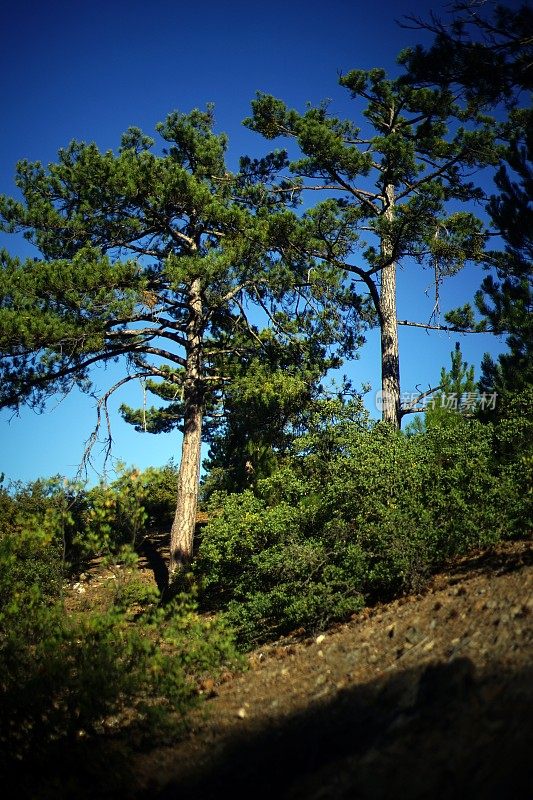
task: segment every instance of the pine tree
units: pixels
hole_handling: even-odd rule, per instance
[[[445,20],[433,11],[428,20],[412,14],[403,18],[402,26],[429,31],[435,35],[430,47],[417,46],[403,51],[402,62],[409,68],[409,80],[419,86],[446,86],[460,91],[468,102],[478,107],[490,108],[502,101],[508,105],[515,105],[523,90],[533,90],[533,10],[528,2],[523,2],[514,8],[506,4],[494,2],[489,3],[460,0],[449,5],[450,21]]]
[[[418,417],[410,424],[408,429],[410,433],[419,433],[430,428],[453,422],[458,416],[473,416],[479,409],[479,397],[476,384],[474,367],[463,360],[460,343],[456,342],[454,351],[450,354],[451,363],[449,369],[441,368],[438,390],[430,396],[429,400],[424,407],[416,406],[409,413],[424,411],[423,417]]]
[[[380,327],[383,418],[398,428],[405,410],[401,406],[398,324],[441,329],[438,318],[426,322],[398,320],[396,306],[397,265],[410,258],[434,270],[436,291],[435,317],[439,310],[438,288],[445,277],[459,271],[468,259],[480,260],[485,242],[482,223],[470,212],[458,209],[457,204],[481,199],[482,193],[469,178],[476,169],[499,162],[494,121],[463,104],[457,104],[451,90],[413,87],[405,78],[388,79],[383,69],[352,71],[340,79],[340,84],[351,93],[359,124],[331,116],[326,105],[310,108],[303,114],[288,108],[282,101],[261,93],[252,104],[253,117],[245,123],[268,139],[285,137],[297,143],[303,157],[290,162],[284,152],[271,153],[270,160],[244,164],[252,180],[263,186],[261,197],[267,197],[265,176],[271,177],[270,165],[276,161],[278,181],[272,192],[295,203],[307,190],[327,193],[330,197],[302,215],[300,225],[278,231],[278,248],[286,262],[297,264],[305,257],[337,267],[352,280],[352,299],[360,314],[365,312]]]
[[[449,370],[442,368],[439,384],[441,388],[438,394],[436,394],[429,405],[426,417],[438,416],[440,410],[445,410],[453,412],[472,415],[477,406],[477,398],[476,383],[474,375],[474,367],[463,360],[460,344],[457,342],[451,354],[451,366]]]
[[[157,408],[145,418],[146,428],[169,429],[179,424],[183,433],[176,512],[171,533],[170,575],[192,556],[204,414],[218,407],[231,374],[226,368],[264,347],[287,322],[289,336],[296,343],[304,337],[325,295],[335,296],[336,275],[316,271],[310,280],[307,265],[289,273],[269,252],[271,218],[251,213],[225,163],[226,136],[213,133],[212,109],[186,114],[172,113],[156,127],[165,144],[162,153],[154,152],[154,141],[134,127],[123,135],[119,152],[100,152],[96,145],[74,142],[59,152],[58,161],[45,168],[39,163],[20,162],[16,182],[24,199],[0,198],[0,223],[3,231],[23,233],[41,254],[22,262],[3,251],[0,261],[0,406],[16,408],[25,403],[41,411],[50,395],[77,387],[92,392],[91,367],[119,361],[124,375],[98,399],[98,427],[107,416],[108,397],[129,382],[142,379],[163,398],[172,400],[170,418]],[[264,333],[249,321],[246,305],[256,303],[274,322]],[[315,327],[333,332],[329,340],[340,339],[341,325],[323,313]],[[133,423],[140,421],[131,410],[123,410]],[[299,301],[304,305],[296,317],[291,311]]]
[[[309,357],[302,359],[303,351],[296,353],[293,348],[287,347],[270,354],[270,359],[254,358],[243,364],[228,390],[226,401],[226,413],[218,419],[219,424],[212,427],[207,437],[210,444],[209,456],[205,464],[207,477],[203,492],[206,497],[218,490],[237,492],[255,486],[258,480],[268,477],[276,468],[287,451],[308,408],[321,394],[320,380],[329,366],[337,366],[329,360],[325,361],[323,355],[309,352]]]
[[[520,391],[533,384],[533,155],[533,113],[529,111],[523,136],[518,135],[511,141],[506,158],[507,166],[503,164],[497,174],[495,181],[501,193],[491,198],[488,209],[494,223],[505,243],[504,251],[490,251],[487,262],[488,266],[495,268],[497,280],[490,274],[483,281],[475,299],[476,308],[488,321],[494,331],[508,334],[506,340],[508,352],[500,355],[497,363],[487,354],[483,357],[480,387],[482,391],[496,392],[502,397]]]
[[[507,333],[509,352],[501,355],[496,363],[489,354],[484,355],[480,385],[481,392],[496,392],[501,396],[520,391],[533,383],[532,271],[533,257],[533,113],[526,97],[533,88],[533,9],[526,2],[514,8],[499,4],[492,5],[457,2],[452,5],[452,22],[447,24],[433,14],[429,21],[414,17],[408,18],[411,24],[435,33],[434,41],[429,48],[418,47],[404,53],[403,60],[409,70],[409,79],[413,84],[452,89],[465,97],[470,106],[489,111],[499,106],[499,114],[505,106],[508,112],[507,123],[501,130],[507,142],[495,180],[498,193],[490,198],[487,208],[496,233],[504,240],[504,250],[490,250],[485,256],[485,266],[489,271],[475,297],[475,307],[485,320],[481,324],[498,334]],[[468,304],[446,318],[453,324],[471,326],[474,320],[474,309]]]

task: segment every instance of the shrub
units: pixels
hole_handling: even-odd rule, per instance
[[[423,474],[421,497],[424,504],[430,511],[434,531],[433,552],[433,562],[440,563],[453,556],[465,553],[472,549],[490,545],[511,531],[513,524],[510,514],[510,504],[516,489],[503,476],[495,463],[493,451],[493,430],[491,425],[483,425],[477,421],[456,415],[439,427],[430,427],[424,434],[417,437],[420,463]]]
[[[125,544],[136,548],[151,529],[161,530],[169,527],[174,515],[177,491],[177,471],[172,463],[161,468],[150,468],[142,472],[134,468],[122,468],[116,480],[110,483],[102,482],[97,486],[86,491],[76,519],[78,529],[74,542],[76,549],[87,556],[117,553]]]
[[[360,553],[357,548],[349,548],[337,530],[331,528],[328,535],[317,536],[307,535],[301,508],[282,503],[268,508],[263,500],[248,492],[228,496],[222,513],[211,522],[200,546],[194,570],[200,580],[202,601],[205,607],[216,609],[227,608],[227,619],[239,632],[241,642],[248,644],[264,638],[270,638],[301,626],[313,629],[325,626],[329,621],[358,610],[362,603],[358,588],[357,572],[361,567]]]
[[[248,644],[302,627],[311,631],[357,610],[364,603],[387,598],[422,585],[427,576],[447,559],[490,544],[515,530],[517,507],[525,508],[514,480],[495,460],[493,427],[457,415],[410,437],[381,423],[344,419],[337,413],[338,419],[327,425],[318,425],[295,443],[292,455],[271,477],[258,483],[256,491],[212,497],[211,521],[205,529],[193,569],[200,586],[200,597],[203,608],[225,609],[227,617],[237,628],[241,641]]]
[[[172,524],[176,506],[178,475],[178,469],[172,461],[168,464],[159,468],[148,468],[141,474],[140,478],[143,488],[143,503],[147,516],[147,527],[158,530],[165,529]]]
[[[143,532],[147,517],[144,507],[144,487],[139,479],[141,473],[135,469],[126,470],[111,484],[101,483],[87,492],[84,512],[81,516],[81,523],[75,543],[85,554],[106,554],[118,551],[125,544],[135,546]]]
[[[8,490],[0,488],[0,561],[3,573],[0,582],[0,605],[4,604],[16,585],[23,592],[32,589],[47,599],[60,597],[64,574],[65,537],[71,534],[70,528],[72,521],[68,507],[69,499],[63,483],[56,478],[49,481],[37,481],[25,486],[18,484]]]
[[[35,563],[53,561],[54,551],[48,551],[47,533],[40,530],[20,530],[0,537],[0,752],[0,767],[6,767],[22,758],[45,761],[50,747],[64,740],[76,741],[79,736],[104,732],[110,715],[119,715],[151,734],[183,722],[187,711],[198,701],[197,684],[199,677],[237,660],[230,630],[218,619],[206,620],[198,615],[190,598],[178,597],[164,607],[151,603],[132,614],[131,601],[138,602],[138,594],[129,595],[125,585],[109,606],[101,611],[68,616],[61,603],[50,594],[48,581],[41,582],[39,569],[30,580],[28,571],[19,567],[19,556],[30,552]]]
[[[532,414],[533,402],[533,387],[529,387],[512,397],[505,396],[506,403],[500,411],[498,423],[495,427],[495,454],[499,467],[500,481],[510,488],[507,499],[509,515],[513,523],[508,534],[521,536],[529,534],[533,527],[533,418]]]
[[[367,600],[389,597],[400,591],[417,586],[427,573],[430,565],[428,545],[432,533],[430,518],[420,496],[420,482],[421,478],[416,449],[411,441],[398,432],[381,423],[373,427],[347,432],[346,443],[341,455],[325,466],[320,479],[322,487],[321,498],[322,513],[326,519],[337,517],[349,525],[351,541],[357,545],[365,555],[366,568],[361,585],[361,591]]]

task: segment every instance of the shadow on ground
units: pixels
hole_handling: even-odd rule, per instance
[[[529,796],[533,786],[533,746],[532,670],[515,675],[500,673],[477,675],[471,661],[462,657],[446,664],[434,664],[421,669],[394,674],[370,684],[346,690],[333,698],[266,729],[246,730],[198,764],[176,765],[181,777],[159,792],[145,791],[143,800],[155,797],[159,800],[209,800],[213,798],[299,798],[303,800],[401,798],[519,798]]]
[[[533,549],[528,548],[513,552],[486,550],[480,553],[467,556],[447,566],[446,571],[451,578],[450,583],[452,584],[467,575],[471,576],[475,573],[490,573],[495,576],[518,571],[525,567],[533,566]],[[521,540],[517,538],[513,541],[530,541],[529,536]]]
[[[135,755],[129,742],[112,740],[55,746],[39,763],[20,763],[11,774],[2,776],[2,787],[14,786],[6,796],[36,800],[102,798],[136,798],[140,800],[206,800],[227,798],[282,798],[288,800],[369,800],[435,798],[494,800],[530,797],[533,784],[533,713],[532,703],[533,669],[512,674],[504,671],[478,674],[469,658],[458,659],[392,674],[342,692],[280,722],[261,726],[246,719],[246,729],[185,764],[179,761],[180,747],[168,751],[175,777],[163,790],[157,779],[141,792],[132,767]]]

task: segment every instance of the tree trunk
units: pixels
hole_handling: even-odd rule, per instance
[[[204,393],[202,377],[202,315],[201,284],[199,279],[195,279],[191,285],[189,296],[189,321],[187,327],[187,346],[186,369],[184,384],[184,426],[182,450],[178,479],[178,489],[176,510],[170,537],[170,549],[169,576],[171,581],[174,573],[191,560],[193,552],[199,485],[202,435],[202,428]]]
[[[381,272],[380,303],[382,382],[382,419],[399,429],[401,424],[399,351],[396,300],[396,264],[393,258],[393,249],[391,241],[388,235],[384,235],[381,244],[381,249],[385,264]],[[395,199],[393,186],[389,185],[385,190],[387,205],[384,215],[387,221],[392,221],[394,214],[394,203]]]

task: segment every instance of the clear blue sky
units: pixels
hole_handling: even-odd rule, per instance
[[[426,17],[430,10],[443,11],[446,3],[423,0],[314,0],[195,2],[176,0],[92,0],[21,0],[2,4],[0,47],[2,120],[0,124],[0,193],[14,194],[14,166],[19,159],[53,161],[58,149],[74,139],[96,142],[101,149],[116,148],[122,131],[134,124],[148,132],[173,109],[187,111],[214,101],[217,128],[230,136],[230,164],[235,166],[239,155],[264,153],[268,144],[240,125],[257,90],[266,91],[303,110],[305,103],[331,98],[332,108],[342,115],[351,113],[348,94],[337,86],[337,75],[350,69],[381,66],[394,71],[397,52],[408,44],[425,40],[424,33],[401,29],[394,20],[413,12]],[[43,416],[24,409],[17,418],[5,411],[0,413],[0,470],[10,479],[28,480],[55,474],[74,476],[94,421],[94,401],[77,393],[51,403]],[[402,328],[400,332],[403,390],[437,381],[442,366],[447,364],[457,336]],[[166,463],[171,456],[179,458],[179,434],[139,434],[117,417],[114,422],[114,456],[140,468]],[[399,317],[427,322],[434,300],[423,292],[431,284],[431,273],[408,269],[399,274]],[[377,336],[371,335],[357,362],[345,368],[357,386],[366,381],[379,388]],[[481,279],[481,272],[469,269],[443,287],[442,305],[445,310],[470,300]],[[484,351],[500,352],[505,346],[487,335],[460,338],[465,359],[478,366]],[[25,254],[23,243],[2,235],[0,244],[16,254]],[[138,406],[142,400],[140,386],[117,399]],[[108,378],[101,370],[96,382],[104,388]]]

